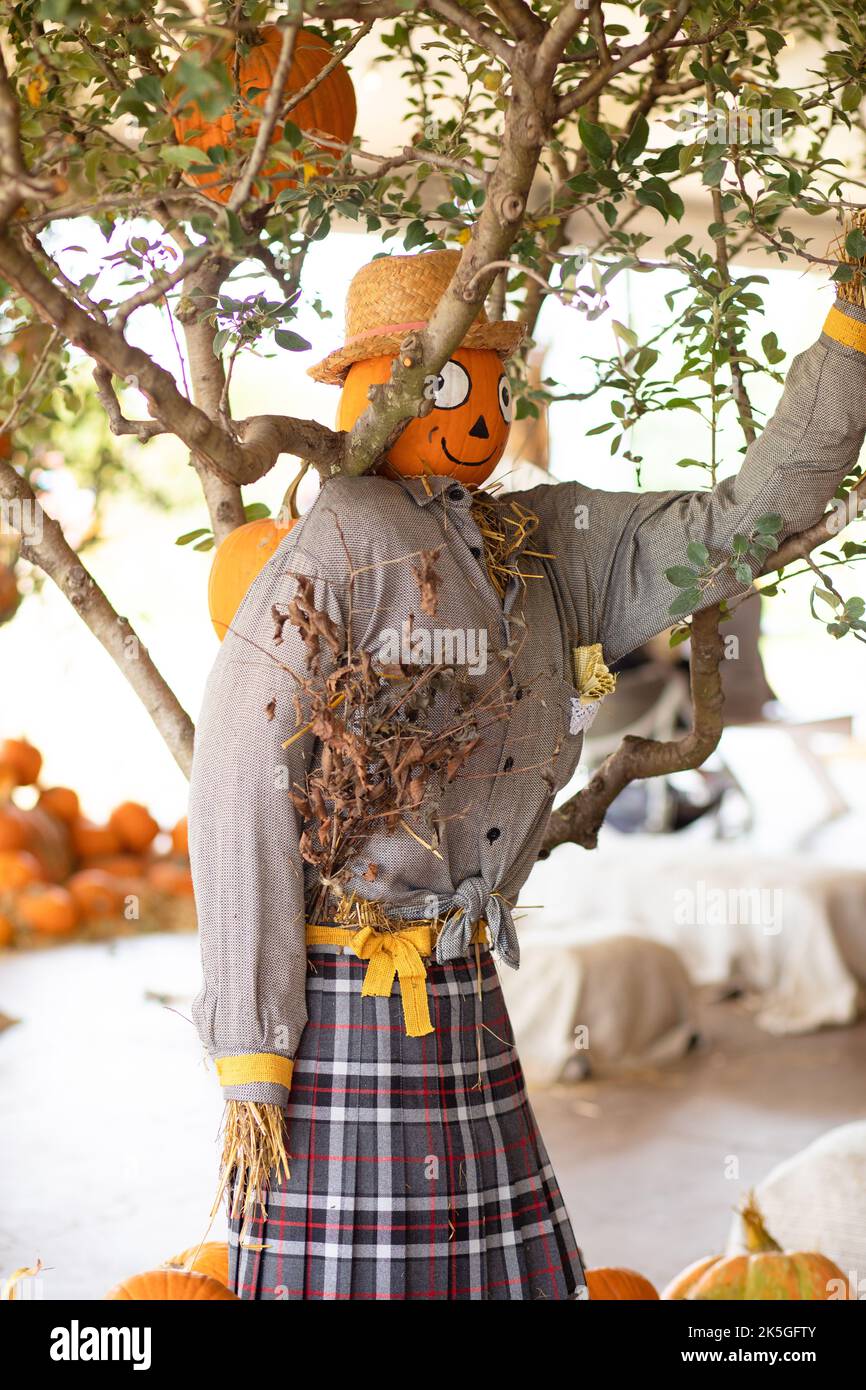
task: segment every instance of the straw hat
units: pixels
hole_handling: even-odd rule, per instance
[[[352,363],[373,357],[395,354],[409,333],[423,329],[452,278],[460,258],[460,251],[440,250],[406,256],[377,258],[363,267],[352,279],[347,295],[345,343],[307,371],[316,381],[340,385]],[[514,352],[524,337],[524,326],[514,321],[489,322],[482,305],[460,346],[495,350],[504,360]]]

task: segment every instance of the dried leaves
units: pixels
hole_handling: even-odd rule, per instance
[[[438,609],[438,594],[441,582],[441,578],[436,568],[436,563],[441,553],[441,546],[436,549],[422,552],[417,565],[413,564],[412,568],[421,594],[421,607],[423,612],[429,616],[436,617]]]
[[[295,703],[299,722],[321,742],[319,761],[289,793],[303,825],[298,847],[304,860],[315,868],[325,890],[310,907],[316,914],[330,909],[330,900],[343,896],[354,876],[374,883],[380,867],[363,854],[369,838],[376,833],[391,833],[401,826],[435,850],[439,804],[443,789],[456,777],[480,741],[477,719],[478,700],[465,669],[435,665],[398,665],[379,669],[367,651],[344,651],[342,635],[327,615],[316,609],[311,582],[300,579],[297,593],[282,619],[296,626],[306,646],[309,675],[301,681]],[[434,614],[440,580],[434,564],[439,551],[430,551],[414,567],[425,612]],[[323,674],[323,645],[335,663],[329,674]]]

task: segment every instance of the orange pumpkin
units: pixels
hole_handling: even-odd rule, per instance
[[[97,870],[116,880],[142,879],[148,866],[146,860],[140,856],[129,854],[113,854],[115,855],[96,856],[85,861],[85,867],[89,870]]]
[[[202,1273],[189,1272],[173,1269],[158,1269],[134,1276],[120,1283],[105,1296],[107,1300],[159,1301],[238,1301],[235,1295],[224,1285]]]
[[[239,98],[214,120],[206,117],[182,87],[172,105],[172,119],[177,143],[206,153],[215,147],[226,150],[230,158],[239,134],[252,141],[259,130],[259,121],[242,115],[238,125],[238,111],[264,108],[274,78],[281,51],[283,31],[273,24],[259,29],[248,52],[238,57],[234,44],[200,39],[181,62],[221,60]],[[289,114],[289,121],[311,137],[319,134],[346,145],[352,140],[356,117],[355,93],[348,71],[339,63]],[[283,89],[286,99],[315,79],[334,55],[330,46],[320,35],[302,30],[297,33],[290,69]],[[227,203],[234,188],[229,165],[221,162],[203,172],[189,171],[183,176],[212,201]],[[284,189],[296,186],[298,177],[285,177],[292,166],[280,158],[264,166],[257,183],[271,203]],[[271,144],[283,138],[283,123],[277,122]],[[327,172],[331,165],[323,163],[318,172]],[[334,160],[341,151],[332,150]]]
[[[8,803],[5,809],[7,817],[14,817],[22,828],[24,836],[24,848],[32,853],[39,862],[45,878],[55,882],[64,882],[73,868],[73,858],[68,827],[38,806],[24,811]]]
[[[27,838],[26,824],[22,815],[16,808],[10,805],[6,807],[0,807],[0,852],[15,851],[26,848]]]
[[[0,460],[8,459],[11,455],[12,451],[12,439],[10,434],[6,433],[0,433]]]
[[[73,897],[67,889],[54,885],[32,885],[16,899],[15,910],[21,922],[32,929],[47,934],[64,935],[74,930],[78,922],[79,914]]]
[[[33,854],[26,850],[0,852],[0,891],[21,889],[29,885],[43,881],[45,876],[42,866]]]
[[[390,449],[385,462],[404,477],[431,474],[450,476],[472,487],[486,482],[504,453],[512,417],[511,391],[498,353],[488,348],[458,348],[438,375],[433,411],[410,422]],[[337,418],[337,429],[349,431],[369,404],[368,393],[371,386],[388,381],[394,360],[393,355],[363,359],[350,367],[343,386]]]
[[[193,897],[193,883],[190,869],[169,860],[161,860],[153,863],[147,871],[147,882],[156,891],[174,897]]]
[[[101,826],[81,817],[71,827],[72,844],[77,854],[84,859],[92,859],[96,857],[116,855],[121,847],[119,839],[114,829],[109,826]]]
[[[123,849],[139,854],[146,850],[159,832],[159,824],[150,814],[145,806],[134,802],[124,802],[113,811],[109,819],[109,825],[116,835]]]
[[[785,1252],[767,1231],[754,1197],[750,1196],[741,1211],[746,1249],[744,1253],[703,1258],[680,1273],[663,1291],[662,1300],[787,1301],[840,1299],[850,1296],[846,1276],[831,1260],[815,1252]]]
[[[42,767],[42,756],[34,746],[24,739],[6,739],[0,746],[0,777],[5,776],[5,780],[15,779],[11,785],[31,785],[37,781]]]
[[[18,589],[14,570],[4,563],[0,563],[0,625],[13,617],[18,608],[20,601],[20,594]],[[5,436],[0,436],[0,458],[2,458],[2,442]]]
[[[178,1267],[207,1276],[228,1287],[228,1248],[226,1242],[209,1242],[191,1248],[174,1257],[168,1262],[171,1267]]]
[[[84,869],[72,875],[66,885],[80,915],[83,919],[97,919],[120,915],[124,905],[123,892],[116,879],[101,869]]]
[[[38,808],[70,826],[80,817],[80,805],[78,795],[73,789],[61,786],[46,789],[39,795]]]
[[[276,551],[295,523],[295,518],[283,519],[279,517],[262,519],[246,523],[229,533],[216,549],[210,574],[208,589],[208,603],[212,623],[219,639],[223,640],[232,623],[241,604],[252,583]]]
[[[597,1301],[629,1300],[634,1301],[659,1301],[659,1295],[652,1283],[642,1275],[627,1268],[611,1267],[601,1267],[585,1271],[590,1300]]]
[[[178,857],[188,858],[189,854],[188,821],[187,817],[182,817],[177,823],[172,831],[172,844],[174,852]]]
[[[14,940],[14,930],[12,922],[4,915],[0,913],[0,949],[8,947],[12,945]]]

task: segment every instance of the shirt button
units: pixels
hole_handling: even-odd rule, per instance
[[[514,758],[510,756],[505,760],[504,767],[504,771],[509,772],[513,766]]]
[[[448,488],[447,493],[449,500],[456,502],[462,500],[465,494],[464,489],[456,485]]]
[[[498,827],[493,827],[487,831],[487,838],[490,843],[494,842],[500,837],[501,831]]]

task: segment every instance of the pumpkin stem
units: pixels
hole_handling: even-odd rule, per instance
[[[743,1224],[746,1248],[751,1254],[770,1251],[779,1251],[783,1249],[767,1230],[753,1190],[748,1193],[744,1203],[738,1210]]]
[[[296,503],[296,495],[300,482],[307,472],[310,466],[309,460],[302,460],[300,469],[285,493],[280,510],[281,516],[285,522],[286,512],[293,523],[300,519]]]

